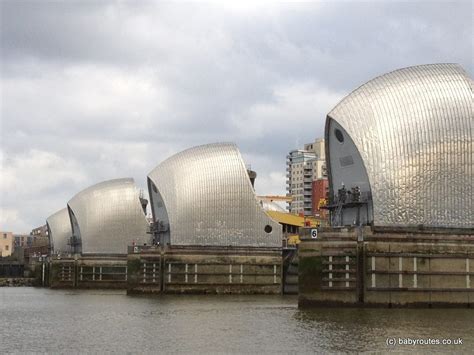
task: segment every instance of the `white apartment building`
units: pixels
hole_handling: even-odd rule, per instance
[[[324,139],[317,139],[312,143],[304,144],[304,149],[291,151],[287,156],[286,167],[287,175],[287,196],[292,197],[292,201],[288,203],[288,209],[290,213],[302,214],[307,217],[312,215],[312,197],[313,181],[318,179],[327,177],[325,158],[325,154]]]

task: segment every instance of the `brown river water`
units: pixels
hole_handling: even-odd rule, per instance
[[[79,291],[73,290],[55,290],[25,287],[2,287],[0,291],[0,353],[138,353],[333,353],[366,352],[384,353],[388,351],[426,353],[474,353],[474,309],[321,309],[303,310],[297,308],[297,298],[293,296],[200,296],[196,295],[162,296],[127,296],[124,291],[100,290]],[[418,341],[415,345],[407,343]]]

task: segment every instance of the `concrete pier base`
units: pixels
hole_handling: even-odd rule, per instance
[[[126,255],[85,255],[79,256],[53,258],[50,262],[50,282],[49,286],[52,288],[87,288],[98,289],[102,288],[111,289],[125,289],[127,280],[127,259]]]
[[[472,307],[474,299],[473,279],[474,275],[474,235],[469,231],[406,231],[372,230],[368,228],[351,228],[353,229],[320,230],[316,239],[311,239],[309,231],[305,231],[299,250],[299,306],[371,306],[394,307],[435,307],[439,306]]]
[[[249,248],[227,247],[180,247],[174,246],[162,249],[158,248],[137,248],[128,255],[128,277],[127,290],[128,294],[145,293],[202,293],[255,294],[280,294],[282,289],[282,257],[280,248]]]

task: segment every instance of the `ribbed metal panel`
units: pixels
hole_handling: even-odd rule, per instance
[[[461,67],[455,64],[434,64],[405,68],[386,74],[364,84],[341,101],[328,115],[328,119],[334,119],[348,132],[358,149],[364,161],[371,186],[374,206],[374,224],[382,226],[396,226],[419,225],[438,227],[474,228],[473,183],[473,146],[472,81]],[[326,137],[333,132],[326,132]]]
[[[48,227],[51,244],[54,252],[67,252],[71,251],[69,243],[72,231],[71,228],[71,224],[67,208],[63,208],[47,218],[46,221]]]
[[[129,178],[106,181],[92,186],[78,193],[68,202],[68,206],[76,218],[81,238],[82,253],[116,253],[123,254],[127,253],[127,246],[131,245],[133,241],[140,243],[148,242],[149,238],[147,234],[148,224],[139,200],[139,192],[135,185],[134,180]]]
[[[255,246],[281,247],[281,226],[267,215],[257,199],[249,179],[247,171],[239,151],[234,144],[218,143],[192,148],[177,154],[163,162],[147,176],[153,182],[162,198],[169,219],[170,241],[171,245]],[[264,232],[267,225],[272,226],[272,231],[268,233]],[[149,198],[153,199],[153,193]]]

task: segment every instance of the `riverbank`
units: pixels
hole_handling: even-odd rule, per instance
[[[0,287],[29,287],[34,286],[34,283],[35,279],[33,278],[0,278]]]

